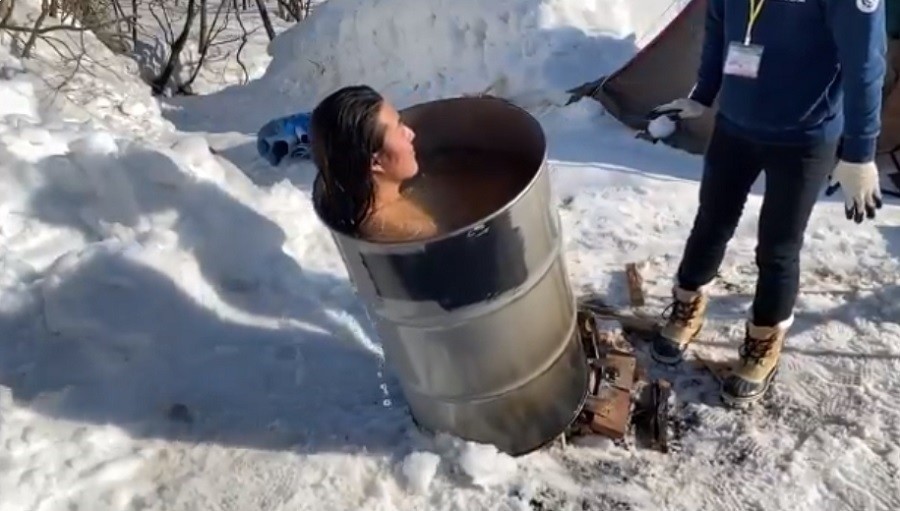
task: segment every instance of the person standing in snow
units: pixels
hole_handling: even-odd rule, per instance
[[[708,0],[703,48],[697,81],[689,96],[655,108],[650,117],[667,116],[676,120],[700,117],[718,96],[719,104],[714,131],[705,155],[698,210],[678,269],[666,323],[652,345],[653,358],[664,363],[677,363],[704,323],[708,301],[707,290],[718,271],[754,181],[765,169],[765,189],[758,230],[756,291],[737,365],[722,385],[722,399],[728,404],[745,404],[762,398],[776,373],[785,337],[792,323],[799,284],[799,258],[809,217],[824,184],[839,185],[844,194],[846,217],[858,223],[873,218],[881,203],[878,174],[874,159],[879,127],[886,54],[885,9],[881,0]]]

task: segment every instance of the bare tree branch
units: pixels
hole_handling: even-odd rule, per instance
[[[133,51],[137,48],[139,40],[138,37],[138,29],[137,31],[139,15],[138,14],[139,0],[131,0],[132,16],[131,29],[132,43],[132,47]]]
[[[188,0],[187,11],[187,15],[181,33],[175,41],[172,46],[168,61],[159,76],[151,82],[151,87],[156,94],[162,94],[165,90],[175,70],[175,66],[179,59],[181,54],[185,47],[190,33],[190,30],[196,16],[196,0]]]
[[[201,27],[198,62],[195,65],[191,75],[188,80],[179,87],[179,92],[185,93],[190,90],[190,86],[194,83],[207,59],[211,43],[216,40],[221,33],[227,28],[228,23],[229,11],[225,8],[229,5],[227,1],[220,1],[219,5],[216,11],[211,25],[207,28],[203,22],[203,15],[201,12]],[[224,8],[225,10],[225,18],[224,23],[219,23]],[[205,6],[205,0],[200,0],[200,6]],[[206,29],[206,34],[202,31]]]
[[[251,77],[244,52],[258,30],[264,29],[269,40],[273,40],[276,35],[265,0],[220,0],[215,8],[208,6],[208,0],[142,0],[68,0],[40,0],[44,4],[36,20],[20,26],[14,24],[13,10],[16,0],[0,0],[0,31],[7,30],[21,47],[23,56],[40,60],[48,59],[54,67],[48,68],[47,78],[58,85],[59,90],[81,83],[77,73],[98,73],[102,67],[113,73],[118,71],[104,62],[95,62],[92,57],[103,56],[91,53],[89,30],[113,52],[135,52],[142,66],[146,65],[153,71],[143,74],[156,95],[171,92],[189,94],[192,86],[198,81],[225,81],[237,71],[228,68],[233,58],[241,68],[237,78],[246,84]],[[298,21],[308,15],[311,0],[273,0],[280,11]],[[251,1],[258,9],[260,23],[254,15],[252,26],[241,17]],[[239,32],[229,27],[232,22],[232,12],[240,28]],[[79,36],[83,41],[80,49],[75,42]],[[195,25],[199,16],[199,35]]]
[[[173,44],[176,38],[174,32],[172,20],[169,15],[168,9],[164,1],[156,0],[149,5],[149,9],[152,15],[157,22],[158,26],[163,30],[168,44]],[[164,20],[161,20],[160,17],[153,8],[154,4],[156,4],[160,7]]]
[[[204,48],[207,44],[207,38],[209,34],[207,4],[207,0],[199,0],[200,20],[199,47]],[[224,2],[220,2],[220,8]]]
[[[42,10],[38,18],[22,51],[22,57],[28,58],[34,46],[41,31],[41,26],[46,18],[49,16],[49,9]],[[7,30],[11,30],[13,27],[7,27]]]
[[[242,21],[240,12],[236,11],[236,17],[237,21],[242,30],[241,43],[239,46],[235,57],[244,74],[244,78],[243,83],[246,84],[249,80],[249,73],[245,65],[241,60],[241,54],[248,41],[249,37],[248,31]]]
[[[263,23],[270,41],[274,40],[276,35],[270,20],[266,6],[263,0],[256,0],[257,5],[261,19]]]
[[[121,4],[120,0],[111,0],[112,9],[117,19],[116,26],[115,24],[117,38],[120,42],[126,39],[125,30],[134,24],[130,22],[129,16],[125,12]]]
[[[281,14],[281,19],[284,19],[286,21],[299,21],[300,17],[300,13],[294,9],[294,6],[292,2],[288,0],[277,0],[278,9]]]
[[[0,29],[5,29],[8,25],[13,13],[15,6],[15,0],[5,0],[2,5],[6,10],[4,13],[2,8],[0,10],[3,14],[2,15],[2,19],[0,19]]]

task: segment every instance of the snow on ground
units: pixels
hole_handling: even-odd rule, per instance
[[[532,108],[548,132],[551,163],[573,284],[603,290],[614,302],[627,299],[621,272],[625,261],[644,261],[652,309],[663,305],[694,211],[700,159],[637,140],[590,100],[559,108],[560,91],[617,67],[634,49],[628,26],[651,26],[627,0],[531,0],[430,2],[432,13],[421,2],[330,0],[304,25],[279,36],[269,72],[251,85],[164,104],[165,121],[135,76],[108,62],[116,77],[80,74],[64,102],[49,103],[43,80],[51,65],[23,64],[0,49],[0,502],[0,510],[436,510],[590,510],[897,509],[900,505],[900,324],[900,205],[889,201],[876,221],[859,226],[846,222],[837,199],[822,199],[811,221],[804,258],[803,295],[778,386],[764,406],[740,413],[719,407],[712,377],[687,365],[676,370],[650,369],[672,381],[678,394],[676,451],[667,455],[604,441],[591,441],[511,459],[485,447],[416,432],[335,250],[309,205],[310,165],[269,168],[252,151],[252,136],[263,120],[310,106],[328,89],[350,82],[370,82],[402,104],[504,84],[503,92]],[[751,196],[716,289],[710,327],[697,348],[716,358],[733,353],[753,288],[753,247],[762,186]],[[324,58],[330,62],[317,77],[307,61]],[[146,104],[137,120],[124,109]],[[394,57],[386,42],[401,43]]]

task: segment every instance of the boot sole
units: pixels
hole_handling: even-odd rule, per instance
[[[692,342],[698,337],[702,330],[705,323],[704,321],[681,349],[681,353],[676,357],[666,357],[658,354],[651,346],[650,353],[653,360],[661,364],[673,366],[678,364],[684,360],[683,356]]]
[[[762,390],[756,394],[744,397],[740,396],[734,396],[725,392],[724,389],[724,381],[720,387],[720,394],[723,401],[728,406],[736,408],[744,408],[754,404],[763,399],[770,389],[779,371],[779,367],[776,367],[768,378]]]
[[[676,357],[665,357],[659,354],[651,348],[651,358],[655,361],[662,364],[672,366],[677,365],[683,361],[683,354],[688,346],[687,343],[682,351],[682,354]]]

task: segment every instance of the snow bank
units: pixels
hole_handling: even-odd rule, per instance
[[[368,83],[402,104],[466,93],[485,92],[530,103],[565,101],[565,90],[614,70],[634,52],[630,14],[636,11],[627,0],[495,0],[488,2],[479,0],[330,0],[319,7],[308,20],[278,37],[272,44],[273,61],[264,79],[280,92],[308,107],[332,90],[351,83]]]
[[[288,450],[298,444],[309,452],[380,450],[403,443],[405,410],[383,404],[388,385],[376,344],[361,345],[360,311],[326,231],[317,226],[306,193],[287,184],[262,191],[232,164],[212,153],[204,137],[166,131],[157,113],[158,130],[137,135],[123,112],[109,123],[69,120],[57,103],[41,101],[41,77],[4,52],[0,82],[0,292],[0,446],[0,510],[53,509],[180,509],[177,498],[152,481],[172,477],[195,479],[210,453],[170,451],[180,441],[218,446],[218,452]],[[268,485],[240,490],[238,509],[259,509],[258,500],[279,491],[286,496],[324,473],[323,466],[355,469],[362,479],[356,492],[335,492],[330,509],[342,509],[347,500],[371,498],[365,483],[382,469],[362,457],[310,463],[307,469],[289,473],[290,484],[279,490],[274,481],[291,463],[303,465],[302,456],[275,459],[259,454],[259,461],[271,462]],[[89,102],[81,107],[98,116],[104,107]],[[261,477],[258,462],[241,479]],[[347,478],[335,478],[331,488],[348,485]],[[371,442],[372,434],[382,437],[383,447]],[[75,77],[83,85],[93,78]]]
[[[280,33],[269,48],[273,60],[263,76],[248,87],[226,89],[212,96],[197,98],[174,98],[167,102],[179,108],[190,103],[192,115],[186,117],[174,108],[165,114],[181,129],[221,133],[231,131],[253,134],[268,120],[311,108],[326,95],[343,86],[360,83],[372,85],[400,107],[438,98],[484,93],[504,97],[538,115],[569,100],[568,90],[618,69],[676,15],[687,0],[494,0],[488,3],[480,0],[329,0],[316,8],[308,19]],[[219,107],[224,102],[244,113],[237,118]]]
[[[212,96],[166,100],[172,107],[164,114],[182,130],[253,134],[270,119],[310,109],[327,94],[348,84],[367,83],[380,91],[400,107],[438,98],[483,93],[504,97],[538,115],[564,104],[570,97],[566,91],[618,69],[677,15],[688,0],[495,0],[487,3],[479,0],[328,0],[316,8],[308,19],[280,33],[270,47],[271,63],[263,76],[245,87],[227,88]],[[243,112],[239,117],[222,110],[221,103]],[[191,115],[182,115],[181,108],[190,103]]]
[[[686,6],[693,0],[640,0],[628,2],[630,27],[635,35],[635,43],[638,48],[642,48],[649,44],[681,11]]]
[[[186,249],[194,256],[189,261],[169,260],[166,272],[177,272],[187,279],[192,272],[202,272],[194,286],[185,286],[189,293],[198,292],[196,299],[207,302],[218,293],[202,283],[209,280],[218,291],[244,292],[268,285],[290,288],[304,282],[284,280],[297,265],[282,251],[287,240],[280,228],[260,215],[264,211],[276,216],[288,201],[304,201],[300,191],[286,191],[270,203],[237,168],[218,160],[201,137],[180,137],[170,144],[137,141],[80,125],[64,124],[56,128],[20,122],[17,127],[7,128],[0,146],[7,172],[0,176],[0,200],[7,211],[14,212],[3,219],[4,250],[13,255],[22,250],[29,265],[41,272],[68,253],[97,240],[116,240],[150,250]],[[40,244],[32,236],[36,230],[42,233]],[[241,227],[239,237],[231,235],[236,227]],[[84,311],[71,313],[76,320]]]

